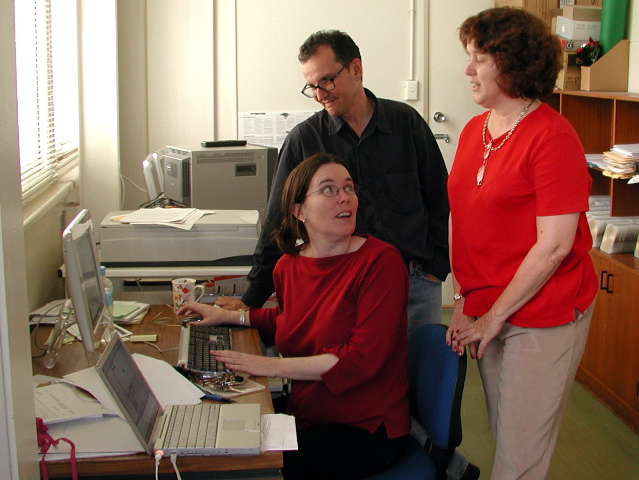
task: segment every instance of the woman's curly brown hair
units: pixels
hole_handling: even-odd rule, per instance
[[[500,7],[485,10],[465,20],[460,27],[460,39],[465,49],[471,42],[481,51],[492,56],[499,71],[497,84],[505,94],[513,98],[522,98],[537,99],[550,95],[555,87],[557,76],[562,67],[562,52],[558,37],[553,34],[543,20],[524,10],[510,7]]]

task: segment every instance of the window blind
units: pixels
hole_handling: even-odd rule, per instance
[[[27,202],[55,181],[59,167],[78,157],[78,91],[76,2],[72,0],[15,0],[15,17],[19,142],[23,204]]]

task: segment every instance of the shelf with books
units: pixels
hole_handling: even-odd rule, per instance
[[[587,154],[600,154],[611,149],[616,144],[639,143],[639,94],[623,92],[594,92],[557,90],[545,101],[569,120],[577,132]],[[603,175],[601,170],[591,169],[593,181],[592,194],[611,194],[611,216],[639,216],[639,184],[630,184],[624,179],[614,179]]]

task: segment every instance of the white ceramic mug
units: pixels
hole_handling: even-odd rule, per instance
[[[172,279],[172,288],[173,308],[175,313],[177,314],[178,310],[184,305],[191,302],[197,302],[202,298],[204,291],[204,287],[201,285],[196,285],[196,280],[188,278]]]

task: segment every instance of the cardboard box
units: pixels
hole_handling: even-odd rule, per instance
[[[577,65],[577,53],[565,52],[562,54],[563,58],[563,67],[560,71],[556,83],[556,87],[563,90],[579,90],[581,86],[581,67]]]
[[[511,6],[514,7],[521,8],[543,19],[550,25],[551,18],[550,11],[559,7],[559,0],[495,0],[495,7]]]
[[[601,7],[603,2],[601,1],[603,0],[560,0],[560,6],[571,5],[597,6]]]
[[[573,20],[579,21],[600,22],[601,20],[601,7],[589,6],[578,6],[565,6],[563,7],[561,16]]]
[[[556,24],[555,33],[561,37],[576,40],[583,40],[587,41],[591,38],[595,41],[600,40],[600,33],[601,21],[587,21],[575,20],[562,16],[558,16],[556,19]]]
[[[629,40],[621,40],[621,41],[589,67],[581,67],[581,90],[590,91],[605,91],[626,92],[628,87],[629,57]]]

